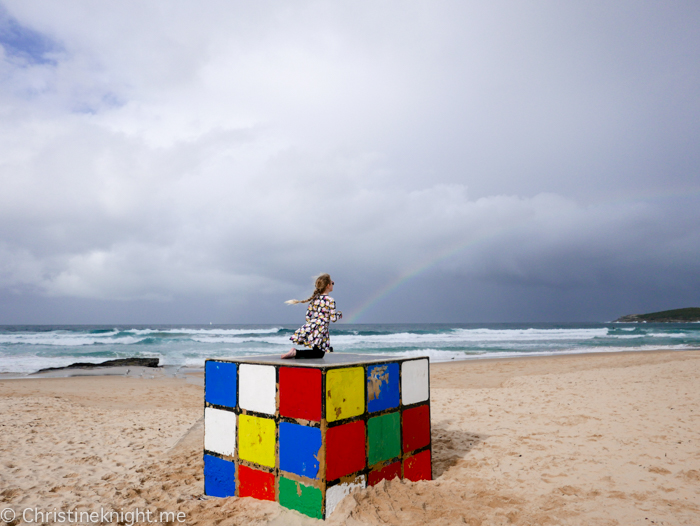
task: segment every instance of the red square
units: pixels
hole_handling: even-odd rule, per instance
[[[326,432],[326,480],[331,481],[341,477],[365,469],[365,424],[362,420],[329,428]]]
[[[252,497],[261,500],[266,500],[275,501],[275,479],[274,474],[253,469],[239,464],[238,491],[239,497]]]
[[[282,416],[320,422],[322,415],[322,371],[318,369],[295,367],[280,367],[279,376],[280,415]]]
[[[431,459],[430,450],[426,450],[404,460],[404,478],[412,481],[427,480],[432,480],[431,465]]]
[[[430,442],[430,414],[428,405],[423,405],[403,411],[402,419],[403,451],[405,453],[427,446]]]
[[[380,470],[372,471],[368,474],[368,483],[370,486],[374,486],[382,480],[391,480],[397,477],[401,478],[401,462],[395,462]]]

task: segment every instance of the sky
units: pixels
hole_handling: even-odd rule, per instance
[[[0,324],[294,323],[303,320],[304,307],[284,305],[284,300],[309,296],[315,275],[328,271],[335,282],[334,295],[347,323],[441,323],[607,321],[628,314],[700,305],[700,2],[648,1],[385,1],[283,2],[112,0],[0,1]]]

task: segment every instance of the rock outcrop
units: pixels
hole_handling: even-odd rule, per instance
[[[108,367],[123,367],[127,366],[142,367],[150,367],[155,368],[159,367],[159,358],[139,358],[134,357],[129,358],[109,360],[99,363],[75,363],[62,367],[56,367],[41,369],[36,373],[59,370],[72,369],[90,369]]]

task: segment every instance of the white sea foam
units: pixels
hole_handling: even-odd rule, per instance
[[[586,340],[608,336],[608,328],[599,329],[504,329],[500,330],[490,329],[455,329],[449,332],[433,333],[410,333],[406,332],[389,334],[371,335],[334,335],[332,339],[340,345],[377,344],[409,344],[416,345],[441,342],[452,344],[459,342],[504,342],[582,340]]]
[[[475,356],[475,354],[468,354],[463,351],[449,351],[430,348],[411,351],[404,351],[395,353],[395,355],[407,358],[428,357],[431,362],[445,362],[459,360],[464,360]]]
[[[162,330],[156,329],[129,329],[121,331],[115,329],[109,332],[99,333],[85,333],[61,331],[0,333],[0,344],[48,345],[53,346],[85,346],[99,344],[106,344],[129,345],[142,342],[151,335],[158,334],[174,337],[185,335],[194,341],[199,341],[203,343],[219,343],[223,342],[240,343],[250,340],[251,336],[247,338],[236,338],[235,335],[265,335],[278,333],[280,328],[260,329],[183,329]],[[191,336],[202,335],[201,339]],[[228,341],[225,336],[232,336]]]
[[[574,329],[538,329],[531,328],[527,329],[505,329],[501,330],[487,329],[455,329],[455,333],[459,334],[464,339],[468,341],[471,340],[511,341],[516,340],[522,341],[529,340],[584,340],[607,336],[608,332],[608,328]]]
[[[28,374],[36,371],[42,368],[55,367],[62,367],[70,364],[76,361],[74,357],[45,357],[26,355],[21,356],[3,356],[0,362],[0,373],[13,373]]]
[[[109,338],[102,335],[88,335],[82,336],[74,334],[53,334],[39,333],[37,334],[0,334],[0,344],[14,344],[37,345],[62,346],[83,346],[110,343],[108,344],[127,345],[141,342],[145,339],[129,336],[114,338],[112,333]]]
[[[247,337],[209,337],[203,336],[201,337],[192,337],[191,340],[200,343],[209,343],[213,344],[220,343],[230,343],[234,344],[251,343],[280,344],[286,345],[290,343],[289,336],[269,337],[255,338],[249,336]]]
[[[64,356],[58,357],[53,357],[30,355],[23,355],[21,356],[3,356],[0,362],[0,373],[13,373],[28,374],[36,372],[41,369],[56,367],[64,367],[78,362],[85,363],[99,363],[114,358],[96,357]]]
[[[273,328],[243,329],[220,329],[216,328],[212,329],[206,328],[199,329],[185,328],[150,329],[130,329],[122,331],[141,335],[160,334],[169,335],[176,335],[180,334],[214,336],[219,335],[226,336],[233,335],[256,334],[273,334],[279,332],[282,328]]]
[[[568,349],[563,349],[555,351],[527,352],[508,351],[502,352],[491,352],[480,355],[472,355],[467,357],[467,359],[492,358],[526,356],[548,356],[568,354],[610,353],[613,352],[630,352],[657,351],[661,350],[666,351],[676,351],[696,349],[699,347],[682,344],[680,345],[667,345],[663,346],[657,345],[646,345],[635,347],[617,347],[613,346],[605,347],[580,347]]]

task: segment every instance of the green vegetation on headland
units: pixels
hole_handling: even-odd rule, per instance
[[[616,322],[638,322],[661,323],[677,323],[700,322],[700,308],[685,308],[679,309],[663,311],[645,314],[640,314],[626,315],[614,321]]]

